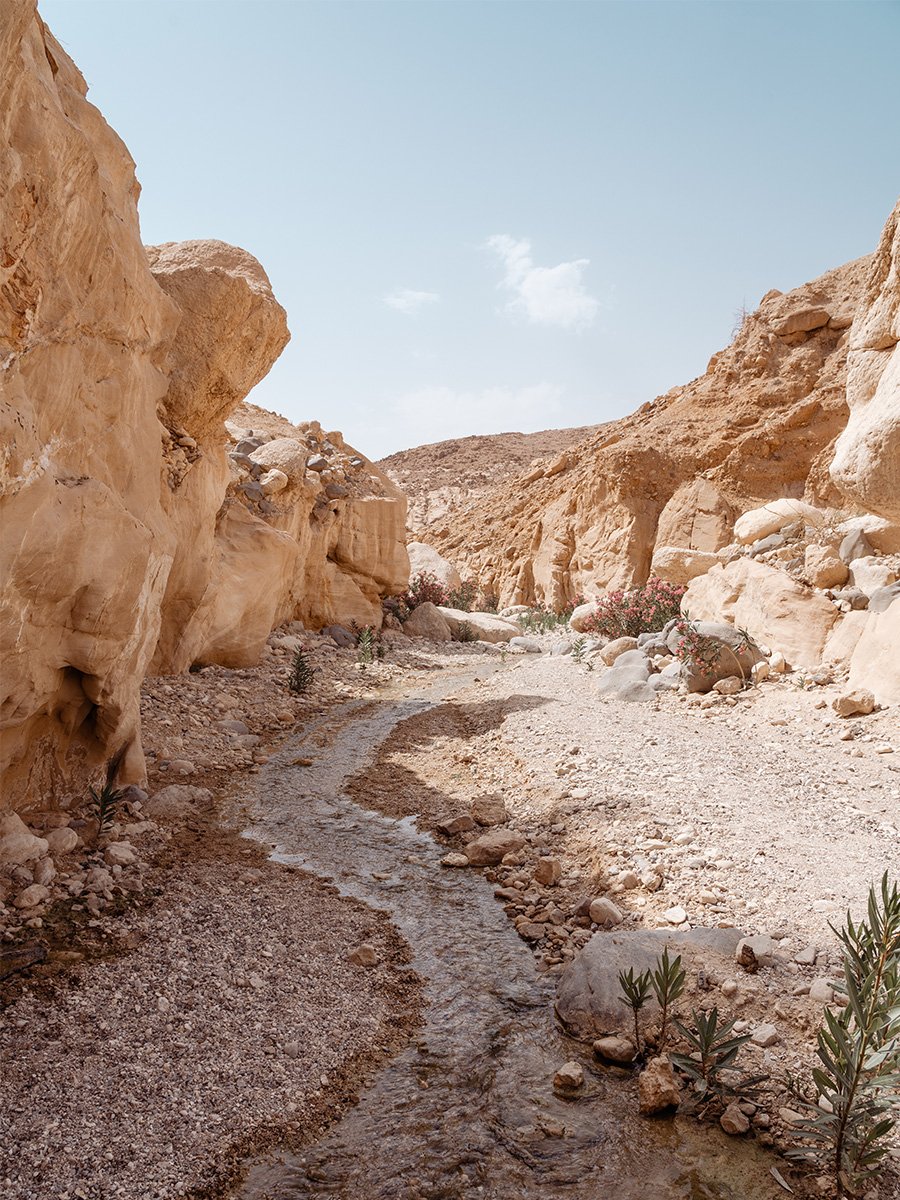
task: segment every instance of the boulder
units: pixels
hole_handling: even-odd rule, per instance
[[[826,641],[839,616],[838,610],[830,601],[796,582],[783,571],[747,558],[742,558],[723,566],[719,566],[691,582],[682,601],[682,611],[701,621],[730,621],[736,628],[746,630],[752,639],[781,652],[793,667],[810,667],[820,665]]]
[[[309,450],[299,439],[286,437],[279,437],[267,442],[251,452],[249,456],[251,460],[264,468],[266,473],[259,481],[266,491],[265,479],[276,473],[284,477],[285,485],[291,480],[302,480],[305,474]]]
[[[616,699],[629,703],[649,702],[656,700],[656,691],[649,685],[650,671],[650,660],[642,649],[624,649],[617,657],[614,664],[602,677],[597,686],[597,694],[602,697]]]
[[[848,683],[851,689],[866,689],[872,693],[877,703],[884,705],[900,705],[900,607],[900,595],[882,611],[866,614],[868,619],[851,655]]]
[[[750,545],[771,534],[777,533],[787,526],[799,521],[815,524],[822,520],[823,514],[821,510],[800,500],[785,498],[775,500],[762,507],[750,510],[739,517],[734,526],[734,534],[736,541],[742,545]]]
[[[780,336],[788,336],[793,334],[810,332],[828,325],[831,315],[828,310],[820,306],[805,306],[785,313],[774,325],[775,332]]]
[[[167,786],[148,798],[144,805],[144,811],[148,818],[168,823],[180,821],[188,818],[192,815],[209,809],[213,801],[212,793],[206,789],[182,784],[176,784]]]
[[[494,796],[483,796],[475,799],[471,806],[471,814],[475,822],[482,826],[496,826],[506,824],[509,820],[509,814],[502,799]]]
[[[875,556],[853,559],[849,566],[849,574],[852,585],[869,597],[882,588],[887,587],[897,582],[898,574],[894,563]]]
[[[638,645],[637,639],[633,637],[620,637],[610,642],[600,650],[599,655],[604,664],[608,666],[613,666],[618,658],[628,651],[636,649]]]
[[[695,577],[703,574],[721,561],[715,553],[669,546],[657,546],[654,550],[650,570],[651,576],[681,584],[687,583]]]
[[[433,575],[449,590],[460,589],[462,581],[458,570],[448,559],[444,557],[433,547],[423,542],[414,541],[407,544],[407,551],[409,555],[411,577],[423,571]]]
[[[491,614],[476,612],[466,612],[438,605],[437,610],[447,622],[455,639],[458,636],[463,625],[468,625],[469,629],[476,639],[492,643],[508,642],[514,637],[521,634],[521,628],[516,624]]]
[[[528,654],[538,654],[542,653],[542,645],[534,639],[518,636],[510,639],[509,644],[511,648],[520,650]]]
[[[76,848],[79,839],[76,831],[68,826],[49,830],[46,836],[46,840],[50,854],[55,858],[72,852]]]
[[[807,579],[814,587],[822,589],[839,587],[847,581],[849,573],[847,565],[842,561],[834,547],[812,543],[806,547],[804,558],[804,571]]]
[[[702,968],[709,974],[719,973],[724,979],[730,970],[735,949],[742,936],[740,930],[697,927],[688,931],[672,930],[646,930],[599,932],[593,935],[577,958],[566,966],[559,978],[556,1002],[557,1015],[567,1030],[574,1036],[586,1041],[611,1034],[629,1033],[630,1011],[622,1002],[618,973],[633,967],[636,973],[655,967],[664,947],[668,946],[670,955],[681,954],[689,974]],[[656,1008],[655,1000],[650,999],[646,1012],[653,1013]]]
[[[596,601],[590,601],[575,607],[569,620],[569,626],[574,632],[581,633],[589,632],[594,617],[596,613]]]
[[[439,610],[433,603],[427,601],[417,605],[403,625],[403,632],[410,637],[420,637],[436,642],[448,642],[452,640],[452,635],[450,626]]]
[[[492,830],[468,843],[464,850],[470,866],[497,866],[507,854],[514,853],[524,848],[526,842],[524,837],[510,830],[501,828]]]
[[[17,814],[9,813],[0,817],[0,864],[23,865],[30,860],[39,858],[48,853],[49,845],[46,839],[34,835]]]

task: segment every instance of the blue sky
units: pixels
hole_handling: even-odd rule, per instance
[[[316,418],[374,457],[416,444],[473,433],[539,429],[608,420],[703,372],[710,355],[729,341],[735,311],[775,286],[785,290],[872,249],[900,188],[900,2],[879,2],[537,2],[464,0],[344,3],[339,0],[42,0],[39,11],[86,75],[91,96],[137,161],[143,238],[148,243],[212,236],[243,246],[260,258],[287,313],[294,340],[250,399],[298,420]]]

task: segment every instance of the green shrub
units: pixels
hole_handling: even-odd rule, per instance
[[[462,611],[471,612],[474,605],[477,593],[477,584],[471,580],[461,582],[460,588],[449,590],[447,603],[449,607]]]
[[[411,578],[408,589],[398,598],[409,613],[420,604],[427,602],[440,606],[447,606],[450,597],[447,589],[432,572],[420,571]]]
[[[308,690],[313,680],[314,672],[303,650],[298,648],[293,656],[290,673],[288,679],[288,686],[291,691],[297,694],[303,694]]]

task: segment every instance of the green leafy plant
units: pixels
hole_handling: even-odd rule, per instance
[[[676,956],[674,960],[670,960],[666,946],[657,961],[656,967],[651,974],[651,982],[654,994],[661,1010],[661,1023],[659,1037],[658,1053],[663,1053],[667,1041],[668,1029],[668,1022],[672,1007],[683,994],[686,974],[681,964],[681,955]]]
[[[691,671],[702,676],[712,675],[723,655],[733,658],[736,669],[735,673],[744,681],[746,673],[740,657],[749,652],[753,644],[748,632],[738,628],[739,640],[735,647],[731,647],[718,638],[702,634],[697,623],[686,614],[675,625],[676,641],[674,656],[680,661],[686,664]]]
[[[99,790],[90,786],[88,805],[91,815],[97,823],[95,839],[97,842],[107,832],[115,821],[125,795],[125,789],[120,789],[115,786],[115,779],[124,757],[125,749],[121,750],[108,761],[103,785]]]
[[[475,602],[477,591],[477,584],[472,580],[462,581],[459,589],[450,589],[448,595],[448,606],[455,609],[466,612],[471,612]]]
[[[583,626],[585,631],[615,638],[625,636],[638,637],[641,633],[659,631],[671,620],[679,616],[681,600],[687,589],[685,585],[676,584],[652,577],[645,585],[625,591],[619,590],[609,592],[598,600],[594,612],[588,616]]]
[[[384,658],[384,645],[377,630],[372,626],[367,626],[360,628],[354,625],[354,630],[356,635],[357,655],[357,661],[363,665],[372,664],[375,660]]]
[[[578,637],[574,642],[572,648],[572,657],[575,662],[580,664],[584,659],[587,646],[587,639],[583,637]]]
[[[293,657],[288,682],[289,690],[297,694],[304,694],[312,684],[314,673],[314,669],[310,664],[303,650],[298,648]]]
[[[639,1014],[649,998],[652,986],[651,971],[642,972],[636,976],[632,966],[626,972],[621,970],[618,974],[618,981],[623,994],[619,999],[631,1008],[633,1013],[636,1057],[641,1057],[641,1044]]]
[[[468,622],[464,621],[457,626],[454,639],[459,642],[470,643],[476,640],[476,635],[471,626]]]
[[[886,1143],[896,1123],[900,1088],[900,891],[885,872],[880,885],[869,889],[866,917],[856,924],[848,913],[844,928],[834,931],[843,945],[845,1005],[836,1013],[826,1009],[817,1038],[817,1056],[821,1065],[812,1070],[815,1096],[808,1096],[794,1079],[787,1082],[802,1112],[807,1113],[801,1128],[806,1145],[791,1152],[795,1157],[810,1158],[829,1168],[837,1197],[858,1196],[870,1179],[881,1171],[887,1150]]]
[[[742,1048],[750,1039],[750,1034],[733,1034],[735,1021],[729,1020],[720,1026],[718,1009],[714,1007],[709,1013],[692,1009],[690,1027],[676,1020],[672,1023],[691,1048],[691,1054],[676,1053],[671,1056],[672,1064],[693,1080],[694,1090],[702,1100],[722,1099],[729,1093],[749,1094],[758,1083],[765,1079],[766,1075],[740,1076],[733,1075],[735,1062]]]

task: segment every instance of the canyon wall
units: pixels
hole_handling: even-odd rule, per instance
[[[646,580],[655,547],[670,546],[713,552],[731,542],[734,519],[745,510],[785,496],[823,504],[847,504],[828,471],[836,439],[847,423],[847,359],[853,316],[866,293],[872,260],[864,257],[787,293],[769,291],[755,312],[747,316],[731,344],[712,358],[705,375],[642,406],[636,413],[598,431],[571,449],[526,471],[518,479],[417,533],[506,604],[541,601],[560,607],[580,592],[593,593]]]
[[[144,249],[140,237],[134,164],[121,140],[86,99],[86,82],[36,13],[34,0],[7,0],[0,11],[0,558],[4,588],[0,600],[0,806],[40,807],[83,787],[105,758],[124,751],[120,781],[140,780],[144,771],[138,700],[141,680],[148,671],[182,671],[197,661],[244,665],[255,660],[273,623],[292,616],[317,625],[352,617],[380,622],[380,597],[406,585],[405,501],[380,470],[314,425],[271,432],[272,415],[252,419],[256,455],[279,442],[290,467],[260,484],[261,464],[245,467],[223,422],[269,369],[289,339],[286,320],[261,266],[245,251],[211,240]]]

